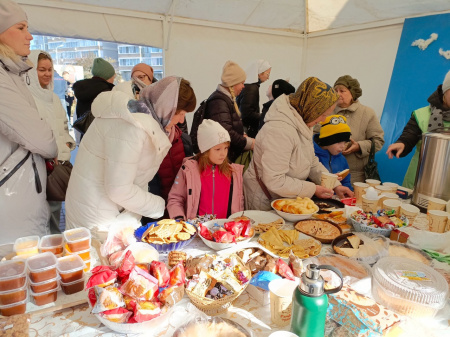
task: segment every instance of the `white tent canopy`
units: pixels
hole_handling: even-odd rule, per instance
[[[269,82],[279,78],[288,78],[295,87],[307,76],[316,76],[332,85],[340,75],[349,74],[359,79],[363,90],[362,103],[374,108],[380,116],[384,104],[404,19],[410,17],[450,12],[450,0],[238,0],[80,0],[76,1],[58,0],[17,0],[28,14],[31,31],[36,34],[83,38],[153,46],[165,49],[165,75],[180,75],[191,81],[200,101],[207,97],[215,88],[220,79],[221,69],[226,60],[232,59],[245,68],[253,59],[264,58],[272,64],[271,80],[261,87],[261,96],[264,102],[264,92]]]

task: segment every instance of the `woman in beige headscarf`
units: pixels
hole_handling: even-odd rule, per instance
[[[348,188],[336,182],[334,190],[320,186],[321,172],[329,172],[319,161],[314,152],[312,127],[323,120],[332,113],[337,104],[338,96],[332,88],[327,84],[314,77],[310,77],[303,82],[294,94],[280,96],[272,104],[265,118],[265,123],[257,136],[252,162],[244,175],[244,190],[246,209],[267,210],[271,209],[270,203],[272,199],[280,198],[311,197],[315,195],[320,198],[331,198],[334,193],[341,197],[354,195]]]
[[[111,226],[129,213],[138,221],[141,215],[156,219],[163,215],[165,207],[164,199],[147,191],[147,184],[154,177],[171,146],[170,140],[174,133],[170,125],[178,110],[178,96],[181,78],[171,76],[141,90],[142,100],[138,101],[132,100],[125,92],[115,91],[101,93],[93,102],[92,113],[96,117],[80,145],[66,195],[66,228],[72,228],[82,226],[89,228],[95,238],[103,239]]]

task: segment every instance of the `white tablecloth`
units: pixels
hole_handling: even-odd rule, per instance
[[[112,331],[100,323],[94,315],[90,314],[90,310],[87,304],[52,313],[31,315],[30,336],[117,336],[123,336]],[[265,337],[277,330],[288,330],[289,326],[280,329],[271,323],[270,314],[270,305],[262,306],[252,298],[245,291],[228,311],[218,316],[231,319],[251,331],[254,337]],[[449,323],[433,321],[430,326],[411,320],[407,320],[405,329],[408,328],[408,332],[402,336],[418,336],[437,337],[450,336],[450,330]],[[176,313],[169,319],[170,323],[162,333],[156,335],[149,331],[146,336],[170,337],[177,326],[185,323],[186,317],[178,319]],[[200,238],[196,237],[185,251],[190,255],[195,256],[212,250],[204,245]],[[332,330],[336,328],[334,335],[339,335],[337,325],[331,321],[327,321],[326,336],[332,336]],[[426,227],[426,215],[420,215],[415,223],[419,227]],[[320,254],[331,253],[330,245],[324,245]],[[186,296],[180,305],[184,307],[190,304]],[[437,262],[440,268],[450,268],[450,266]],[[292,228],[292,223],[287,223],[286,229]],[[349,336],[344,333],[339,336]],[[162,259],[166,258],[163,254]],[[450,319],[450,312],[448,318]]]

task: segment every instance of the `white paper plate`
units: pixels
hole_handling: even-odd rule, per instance
[[[279,219],[283,220],[283,225],[284,227],[285,223],[284,219],[280,216],[274,213],[266,211],[252,210],[247,210],[243,212],[238,212],[231,215],[228,219],[232,220],[233,219],[237,217],[246,216],[255,221],[252,223],[252,227],[256,226],[260,223],[268,223],[273,222]]]

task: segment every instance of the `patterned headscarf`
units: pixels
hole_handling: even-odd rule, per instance
[[[289,99],[290,103],[296,110],[303,119],[305,123],[309,123],[317,119],[321,115],[337,101],[339,97],[338,95],[331,86],[315,77],[309,77],[300,85],[295,93],[289,95]]]

